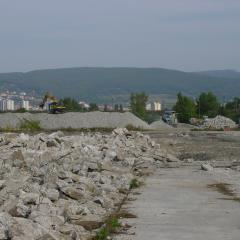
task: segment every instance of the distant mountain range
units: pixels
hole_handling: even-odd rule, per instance
[[[233,70],[212,70],[208,71],[194,72],[196,73],[207,76],[223,78],[236,78],[240,79],[240,72]]]
[[[37,70],[25,73],[18,72],[14,73],[4,73],[0,74],[0,88],[12,90],[30,91],[34,90],[40,94],[50,91],[60,98],[69,96],[80,99],[102,103],[113,101],[127,101],[131,92],[145,91],[148,94],[156,96],[161,95],[165,95],[174,98],[179,91],[187,95],[195,97],[202,91],[212,91],[221,98],[225,97],[227,99],[240,95],[240,73],[232,70],[193,72],[187,72],[157,68],[64,68],[60,69]]]

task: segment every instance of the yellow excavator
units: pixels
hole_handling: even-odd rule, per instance
[[[56,98],[56,97],[51,94],[52,93],[46,92],[43,98],[42,103],[38,106],[43,109],[44,107],[45,106],[46,106],[48,113],[54,114],[59,113],[64,113],[65,107],[60,103],[59,102]]]

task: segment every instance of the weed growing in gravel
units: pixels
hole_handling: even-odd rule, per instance
[[[14,132],[16,129],[9,125],[8,125],[5,127],[0,129],[1,132]]]
[[[35,131],[41,130],[40,123],[39,121],[24,119],[21,123],[19,128],[21,129],[19,130]]]
[[[236,196],[236,195],[232,189],[230,189],[231,185],[232,184],[222,183],[217,183],[215,184],[210,184],[209,183],[208,188],[212,188],[221,193],[225,195],[231,197],[229,198],[222,198],[220,199],[227,200],[231,200],[235,201],[240,202],[240,198]]]
[[[125,128],[129,131],[143,131],[143,129],[139,127],[136,127],[131,124],[128,124],[128,126],[127,124]]]
[[[130,189],[135,189],[139,187],[140,187],[140,182],[135,178],[133,179],[132,179],[129,185],[130,187]]]
[[[117,218],[115,217],[110,217],[106,222],[105,226],[98,232],[95,239],[93,240],[106,240],[108,236],[112,233],[113,233],[121,226]]]
[[[96,240],[106,240],[109,234],[105,226],[104,228],[103,228],[97,233]]]

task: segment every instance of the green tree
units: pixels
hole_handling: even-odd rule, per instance
[[[123,106],[124,105],[120,104],[119,109],[120,112],[123,112]]]
[[[130,99],[130,105],[132,113],[139,117],[140,118],[144,120],[146,119],[147,115],[146,108],[146,104],[148,100],[148,96],[143,92],[139,93],[132,93]]]
[[[236,113],[240,113],[240,98],[236,97],[232,100],[233,101],[228,102],[225,107],[227,110],[231,110],[231,111]]]
[[[24,113],[28,111],[24,108],[20,108],[15,111],[15,112],[20,113]]]
[[[79,104],[75,99],[69,97],[65,98],[59,101],[66,107],[66,111],[84,111],[83,107],[79,105]]]
[[[240,98],[236,97],[231,101],[227,102],[226,105],[221,107],[221,115],[223,115],[230,118],[235,121],[238,122],[239,122],[240,114]]]
[[[177,101],[174,107],[174,109],[177,113],[178,119],[179,122],[188,123],[191,117],[194,117],[196,114],[196,107],[195,103],[190,97],[184,96],[180,93],[178,93],[177,97]]]
[[[104,112],[108,112],[108,105],[106,104],[104,104]]]
[[[117,112],[119,111],[119,106],[120,105],[116,104],[114,106],[114,111]]]
[[[98,111],[99,109],[97,104],[95,103],[90,103],[89,106],[89,111]]]
[[[197,111],[201,116],[206,115],[209,117],[215,117],[219,112],[220,108],[220,104],[216,96],[211,92],[206,92],[202,93],[201,93],[197,101]]]

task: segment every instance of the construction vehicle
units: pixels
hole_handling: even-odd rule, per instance
[[[56,98],[56,97],[51,94],[48,91],[44,96],[42,102],[39,106],[40,108],[44,109],[45,106],[48,112],[49,113],[54,114],[59,113],[63,113],[65,109],[65,107],[60,103],[59,102]]]
[[[175,126],[176,126],[178,122],[177,119],[177,113],[174,111],[166,110],[163,115],[162,117],[163,121],[170,125]]]

